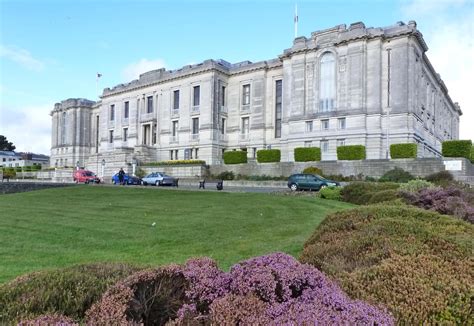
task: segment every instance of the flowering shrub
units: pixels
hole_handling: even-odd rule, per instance
[[[474,277],[472,269],[472,261],[474,225],[432,212],[404,205],[393,206],[384,204],[361,207],[329,215],[318,227],[305,245],[300,260],[314,266],[338,281],[342,288],[353,298],[384,305],[393,313],[399,325],[449,324],[470,325],[474,323],[474,317],[471,311]]]
[[[409,204],[426,209],[436,211],[442,214],[452,215],[458,217],[471,223],[474,223],[474,208],[470,203],[473,195],[462,189],[454,187],[450,187],[448,188],[429,188],[420,190],[419,192],[413,193],[402,192],[402,195],[405,201]]]
[[[96,304],[87,312],[89,325],[120,325],[125,324],[166,325],[239,324],[253,325],[282,324],[367,324],[390,325],[394,323],[392,316],[385,311],[361,301],[353,301],[333,282],[314,267],[300,263],[292,257],[281,253],[253,258],[234,265],[228,273],[219,270],[214,260],[207,258],[191,259],[183,266],[172,266],[154,270],[143,271],[133,275],[108,290],[100,302]]]
[[[368,204],[373,196],[378,193],[382,191],[389,190],[395,190],[399,188],[399,184],[388,182],[381,183],[373,182],[353,182],[341,189],[342,200],[348,202],[355,204],[364,205]]]
[[[411,180],[406,183],[401,184],[399,188],[399,190],[408,192],[415,193],[421,190],[422,189],[429,188],[433,188],[434,184],[428,181],[421,179],[414,179],[416,180]]]
[[[341,200],[341,192],[342,188],[340,187],[325,187],[320,190],[319,193],[320,198],[335,200]]]

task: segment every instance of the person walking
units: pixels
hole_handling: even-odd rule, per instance
[[[120,168],[120,170],[118,174],[119,182],[120,185],[124,185],[125,184],[124,181],[124,177],[125,173],[123,169],[124,168]]]

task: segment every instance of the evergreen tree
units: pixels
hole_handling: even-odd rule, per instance
[[[8,142],[7,138],[5,136],[1,135],[0,136],[0,150],[7,151],[14,151],[16,147],[14,146],[12,142]]]

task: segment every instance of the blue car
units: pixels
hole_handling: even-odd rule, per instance
[[[125,174],[124,177],[124,184],[129,185],[140,185],[141,183],[141,179],[137,177],[131,176],[127,174]],[[112,175],[112,183],[115,184],[119,184],[119,176],[117,172],[113,177]]]

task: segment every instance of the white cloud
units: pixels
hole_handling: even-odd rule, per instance
[[[4,57],[12,61],[17,63],[25,68],[29,70],[36,71],[41,71],[44,69],[45,65],[43,62],[33,57],[31,53],[24,49],[19,48],[15,46],[8,46],[0,45],[0,57]]]
[[[51,144],[51,118],[48,113],[54,108],[54,103],[48,103],[35,106],[13,107],[0,106],[0,134],[6,136],[8,140],[16,146],[16,151],[25,151],[49,155]]]
[[[459,102],[463,114],[460,121],[460,139],[474,139],[474,129],[471,125],[474,120],[474,93],[472,89],[472,77],[474,73],[474,5],[468,1],[456,0],[412,0],[414,1],[403,1],[402,12],[406,15],[405,20],[415,19],[418,24],[418,29],[422,32],[429,49],[426,53],[436,71],[440,74],[448,89],[450,96],[454,102]]]
[[[131,63],[124,68],[122,72],[122,76],[126,82],[139,78],[139,75],[149,71],[161,68],[166,67],[164,60],[160,59],[154,59],[150,60],[145,58],[141,58],[138,62]]]

